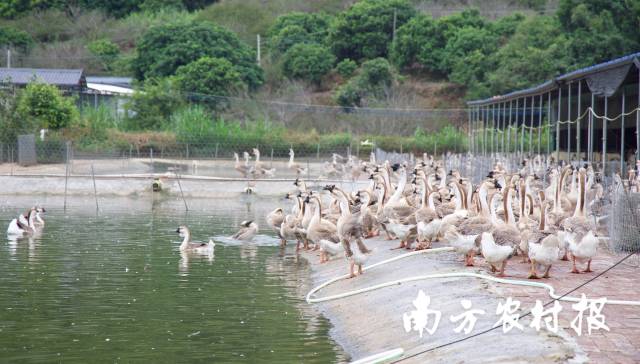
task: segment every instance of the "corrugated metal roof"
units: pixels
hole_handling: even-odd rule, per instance
[[[130,77],[123,77],[101,76],[87,76],[86,79],[87,83],[110,85],[124,87],[131,87],[133,79]]]
[[[515,91],[504,95],[496,96],[489,98],[481,100],[475,100],[466,103],[469,105],[480,105],[490,103],[501,102],[511,100],[518,97],[529,96],[533,96],[548,92],[556,87],[556,82],[553,80],[551,80],[537,86],[526,89]]]
[[[4,82],[8,82],[21,85],[27,84],[35,79],[39,79],[43,82],[54,85],[72,87],[76,86],[80,87],[84,87],[86,83],[82,69],[43,69],[21,68],[0,68],[0,80]]]
[[[475,100],[467,102],[467,105],[474,106],[479,105],[492,104],[496,102],[500,102],[510,100],[519,97],[537,95],[541,93],[545,93],[556,88],[560,83],[583,78],[588,75],[593,74],[631,63],[633,63],[636,58],[640,59],[640,52],[631,54],[606,62],[587,67],[558,76],[537,86],[531,88],[515,91],[510,93],[481,100]]]

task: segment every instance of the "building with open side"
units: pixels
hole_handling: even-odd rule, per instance
[[[540,153],[554,154],[555,160],[576,163],[587,161],[592,162],[608,175],[617,172],[626,173],[629,168],[633,168],[640,157],[640,52],[564,74],[537,86],[482,100],[468,101],[468,113],[470,150],[477,155],[516,152],[522,155]]]

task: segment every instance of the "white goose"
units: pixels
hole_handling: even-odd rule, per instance
[[[300,164],[295,162],[294,159],[295,154],[292,148],[289,149],[289,154],[290,158],[288,164],[288,168],[295,172],[298,177],[302,174],[306,173],[306,169],[301,166]]]
[[[35,222],[36,210],[33,208],[28,211],[26,219],[22,214],[17,218],[13,219],[10,223],[7,230],[7,235],[14,237],[19,237],[34,234],[36,231]],[[27,220],[25,225],[24,220]]]
[[[249,241],[254,238],[258,231],[258,226],[254,221],[248,220],[241,223],[241,227],[238,232],[231,236],[234,239],[242,241]]]
[[[202,254],[209,254],[213,253],[215,243],[210,239],[208,243],[196,242],[191,242],[191,234],[189,230],[186,226],[182,225],[177,228],[176,232],[183,238],[183,240],[180,246],[180,251],[188,251],[197,253]]]

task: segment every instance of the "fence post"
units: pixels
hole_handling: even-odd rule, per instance
[[[319,161],[320,157],[319,159],[320,149],[320,145],[318,142],[317,147],[316,159]]]
[[[189,143],[187,143],[186,146],[186,159],[190,158],[189,157]]]
[[[274,150],[275,149],[271,148],[270,164],[270,168],[273,168],[273,158]]]
[[[218,157],[218,151],[219,143],[216,143],[215,150],[215,159],[219,158]]]
[[[150,148],[150,157],[151,169],[151,173],[154,173],[154,167],[153,152],[153,148]]]
[[[70,152],[70,146],[71,142],[67,140],[66,145],[66,152],[65,179],[64,200],[64,206],[63,204],[64,211],[66,211],[67,199],[68,178],[69,174],[69,170]]]

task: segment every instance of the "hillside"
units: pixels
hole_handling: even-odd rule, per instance
[[[276,0],[115,0],[62,2],[57,0],[0,2],[0,46],[11,47],[13,67],[83,68],[88,75],[129,75],[135,79],[133,96],[123,105],[99,104],[93,96],[90,105],[80,104],[89,97],[34,81],[22,90],[0,89],[0,138],[12,144],[18,134],[50,129],[51,138],[61,145],[68,140],[90,150],[110,149],[117,152],[142,148],[175,148],[182,144],[209,145],[214,141],[227,153],[254,145],[272,145],[275,152],[285,156],[290,148],[318,154],[322,150],[344,150],[365,139],[387,150],[440,151],[461,151],[466,148],[468,119],[464,101],[497,95],[538,84],[553,76],[640,50],[640,0],[595,1],[591,0],[360,0],[356,1],[322,0],[307,2]]]
[[[12,19],[0,19],[0,27],[20,30],[27,33],[33,41],[29,47],[12,47],[12,67],[54,68],[83,68],[89,75],[132,75],[128,63],[135,53],[135,48],[141,36],[151,27],[174,21],[210,21],[230,29],[251,47],[256,48],[256,34],[262,34],[262,52],[266,83],[259,92],[259,97],[294,101],[302,99],[321,104],[334,104],[332,95],[339,84],[328,78],[320,91],[317,87],[309,87],[303,83],[287,80],[270,64],[267,32],[279,16],[295,11],[315,13],[322,12],[335,15],[353,5],[354,0],[320,0],[309,2],[286,0],[223,0],[191,12],[179,11],[171,9],[148,12],[139,11],[120,17],[109,16],[105,11],[97,9],[70,8],[35,9]],[[417,0],[410,3],[419,11],[437,17],[453,14],[469,7],[476,7],[487,19],[494,19],[517,12],[529,13],[548,12],[555,10],[555,1],[535,0],[494,0],[490,1],[472,0]],[[408,72],[398,92],[404,95],[411,95],[410,100],[396,106],[425,108],[462,106],[463,89],[454,84],[448,83],[445,77],[418,75]],[[113,57],[97,55],[91,44],[101,40],[108,40],[117,46]],[[7,64],[4,56],[0,64]]]

